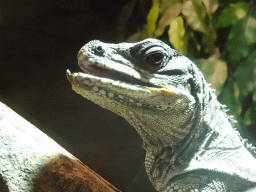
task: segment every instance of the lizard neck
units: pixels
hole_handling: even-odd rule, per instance
[[[256,182],[256,166],[252,166],[256,164],[256,153],[249,149],[248,148],[246,142],[241,137],[238,131],[233,126],[233,119],[226,114],[225,107],[220,104],[217,100],[212,100],[206,108],[205,111],[206,112],[201,121],[197,122],[196,126],[196,130],[186,137],[175,146],[163,146],[156,151],[147,150],[145,163],[146,169],[151,181],[157,190],[161,191],[173,177],[200,170],[205,170],[213,173],[218,172],[222,174],[235,175],[252,182]]]
[[[256,154],[253,150],[253,148],[248,147],[246,140],[242,139],[238,131],[234,127],[234,120],[232,120],[232,117],[227,115],[225,107],[215,100],[209,104],[209,106],[204,117],[202,128],[202,133],[196,142],[198,144],[198,148],[192,159],[190,161],[188,166],[186,170],[204,169],[213,171],[218,170],[218,172],[222,172],[231,175],[237,175],[248,180],[249,181],[256,182],[256,166],[252,166],[256,164]]]

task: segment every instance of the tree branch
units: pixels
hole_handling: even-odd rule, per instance
[[[24,119],[12,110],[2,103],[0,101],[0,185],[0,192],[15,191],[21,192],[26,191],[45,191],[49,192],[58,191],[82,191],[94,191],[115,192],[119,190],[81,162],[75,157],[63,148],[33,125]]]

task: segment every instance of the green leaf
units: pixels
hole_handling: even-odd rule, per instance
[[[248,3],[244,2],[239,2],[235,4],[231,3],[227,8],[223,9],[223,10],[218,18],[216,26],[217,28],[222,27],[226,27],[231,25],[237,23],[237,21],[245,17],[248,12],[249,8],[249,7]]]
[[[256,123],[256,104],[253,104],[255,105],[249,107],[245,114],[244,119],[244,124],[247,126],[251,125]]]
[[[256,28],[256,22],[249,23],[252,21],[255,21],[255,19],[250,17],[246,17],[240,21],[235,24],[229,34],[226,48],[228,52],[229,56],[229,58],[233,64],[237,64],[238,63],[249,55],[252,50],[253,46],[253,41],[256,39],[255,34],[253,34],[253,32]],[[249,42],[247,38],[251,39]],[[244,35],[246,34],[247,36]]]
[[[217,10],[218,6],[218,0],[202,0],[202,2],[203,2],[206,9],[207,15],[208,13],[209,18],[212,18],[212,14]]]
[[[163,15],[167,10],[168,9],[171,7],[175,6],[177,3],[181,3],[181,1],[179,0],[171,0],[173,1],[167,0],[161,0],[160,7],[159,5],[160,9],[160,14]]]
[[[254,90],[256,90],[256,50],[254,50],[245,61],[240,64],[236,70],[234,74],[234,80],[235,82],[238,86],[240,92],[240,96],[239,96],[241,101],[251,92]]]
[[[148,35],[149,37],[153,37],[153,34],[156,28],[156,24],[159,14],[159,7],[154,5],[153,5],[147,17],[147,29]]]
[[[201,0],[191,0],[192,3],[194,8],[195,8],[195,11],[198,16],[199,19],[201,23],[204,23],[204,19],[206,14],[206,10]]]
[[[170,6],[167,8],[166,8],[163,14],[158,23],[158,26],[156,30],[155,31],[155,37],[158,37],[162,35],[163,34],[166,27],[167,26],[172,22],[172,20],[176,18],[181,12],[182,4],[178,1],[180,0],[175,0],[177,1],[170,1],[173,3],[169,4],[171,3],[167,4]]]
[[[202,4],[203,3],[198,0],[194,0],[192,1],[187,1],[183,4],[182,13],[186,19],[187,23],[189,24],[191,28],[197,31],[204,32],[202,33],[207,33],[208,31],[208,29],[205,23],[204,17],[205,19],[206,12]]]
[[[212,61],[207,60],[209,59],[200,59],[193,62],[200,68],[201,72],[203,73],[205,78],[207,82],[211,84],[211,88],[212,88],[216,90],[216,95],[220,95],[219,94],[222,89],[227,77],[227,64],[223,60],[219,59]]]
[[[209,27],[209,31],[208,33],[204,33],[203,35],[202,42],[204,45],[204,49],[206,53],[210,54],[214,53],[214,52],[216,48],[215,43],[217,39],[217,33],[214,29],[210,28]]]
[[[256,19],[252,17],[248,17],[248,18],[245,28],[244,34],[246,39],[248,43],[256,43]]]
[[[238,98],[239,94],[239,90],[236,84],[229,80],[227,84],[220,95],[219,99],[222,104],[225,104],[230,111],[229,115],[230,114],[233,115],[236,120],[238,120],[240,114],[242,109],[241,104]]]
[[[170,27],[168,31],[169,39],[170,42],[176,50],[177,49],[180,53],[184,54],[184,39],[185,31],[183,18],[180,16],[176,18],[176,19],[171,22]]]

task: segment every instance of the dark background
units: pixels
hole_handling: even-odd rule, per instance
[[[145,153],[141,146],[142,142],[135,130],[123,119],[83,98],[72,90],[71,86],[66,77],[66,68],[74,72],[81,71],[78,66],[76,56],[80,48],[90,40],[97,39],[106,42],[117,42],[117,17],[126,1],[119,1],[113,0],[104,2],[83,0],[72,1],[32,0],[6,0],[0,2],[0,63],[1,67],[0,74],[0,100],[36,126],[70,152],[122,191],[155,191],[145,175],[144,164],[144,157]]]

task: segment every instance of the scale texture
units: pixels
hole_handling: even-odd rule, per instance
[[[91,41],[81,48],[78,54],[78,64],[85,73],[72,73],[68,70],[67,75],[73,89],[78,93],[102,107],[107,109],[125,118],[137,131],[143,140],[143,147],[146,151],[145,165],[147,173],[156,190],[163,192],[183,192],[187,191],[194,192],[200,191],[207,192],[220,192],[224,191],[241,192],[256,186],[256,155],[255,148],[242,139],[235,127],[231,116],[227,115],[225,106],[219,103],[214,92],[206,82],[202,74],[193,62],[158,39],[147,39],[137,43],[108,44],[96,40]]]

